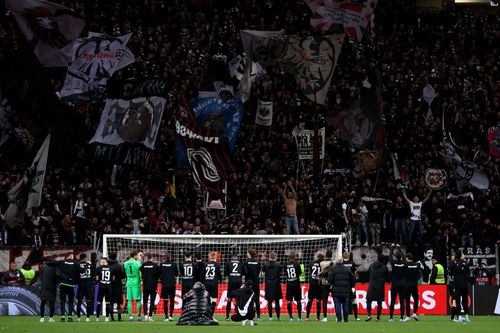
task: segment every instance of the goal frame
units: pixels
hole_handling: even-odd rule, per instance
[[[200,239],[201,243],[205,239],[213,240],[233,238],[234,239],[256,239],[283,240],[290,239],[290,241],[299,240],[332,239],[337,239],[337,244],[338,244],[335,255],[336,257],[340,257],[343,252],[343,234],[313,235],[232,235],[228,234],[224,235],[223,234],[217,235],[209,234],[211,235],[189,235],[167,234],[163,234],[159,235],[155,234],[103,234],[103,257],[108,257],[108,239],[115,238],[119,238],[133,240],[144,240],[157,241],[161,238],[168,242],[168,239],[174,239],[178,240],[183,239]]]

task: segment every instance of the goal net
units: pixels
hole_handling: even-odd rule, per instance
[[[209,252],[217,252],[217,261],[221,264],[222,272],[231,255],[236,254],[240,260],[245,261],[247,250],[251,248],[256,250],[262,266],[268,261],[269,253],[273,250],[278,256],[278,261],[283,264],[288,261],[288,255],[292,252],[297,253],[299,263],[303,265],[303,273],[301,277],[303,300],[304,306],[307,301],[307,293],[310,273],[309,269],[310,263],[315,259],[315,253],[320,250],[325,252],[331,250],[334,257],[342,255],[342,235],[268,235],[262,236],[252,235],[122,235],[104,234],[103,239],[103,257],[112,252],[116,253],[118,261],[122,263],[126,260],[133,249],[152,254],[153,261],[159,264],[165,260],[165,254],[169,253],[173,261],[180,265],[184,260],[183,254],[188,252],[194,255],[199,254],[206,263]],[[227,298],[227,289],[225,276],[219,287],[219,298],[216,304],[216,314],[225,313]],[[161,314],[163,310],[162,300],[159,298],[161,285],[159,286],[156,302],[156,313]],[[176,313],[180,313],[182,302],[179,284],[175,305]],[[267,307],[263,285],[261,285],[261,304],[262,313],[266,313]],[[264,276],[261,272],[260,283],[264,284]],[[284,272],[282,272],[282,283],[286,282]],[[283,296],[285,296],[285,288],[283,288]]]

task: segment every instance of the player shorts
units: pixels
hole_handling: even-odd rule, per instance
[[[209,294],[211,298],[216,299],[218,298],[218,285],[216,284],[210,283],[206,283],[205,285],[206,289]]]
[[[129,300],[141,300],[142,294],[141,288],[139,287],[127,287],[126,299]]]
[[[94,301],[94,297],[95,287],[93,283],[89,283],[91,284],[82,284],[78,285],[77,294],[77,300],[81,301],[84,297],[85,298],[87,302],[92,302]]]
[[[276,301],[282,299],[282,291],[280,282],[269,282],[265,284],[265,299],[268,301]]]
[[[320,282],[314,281],[316,282],[312,282],[309,284],[308,297],[309,300],[316,299],[320,299],[322,298],[321,293],[321,285],[318,283]]]
[[[175,286],[168,287],[164,287],[162,286],[161,294],[161,298],[163,299],[167,299],[168,298],[173,299],[175,298],[176,290]]]
[[[291,301],[296,300],[294,301],[300,302],[302,299],[302,294],[300,285],[288,285],[287,283],[286,290],[286,299],[287,301]]]
[[[102,285],[100,284],[98,288],[98,299],[97,297],[98,303],[101,303],[105,300],[106,303],[110,303],[112,299],[112,293],[111,286],[107,285],[109,286]]]

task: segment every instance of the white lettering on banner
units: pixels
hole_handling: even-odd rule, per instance
[[[434,309],[436,306],[436,302],[434,298],[435,294],[433,291],[429,290],[422,292],[422,297],[421,297],[424,302],[422,302],[420,306],[421,306],[425,309],[430,310]]]
[[[219,137],[212,137],[202,136],[195,133],[188,128],[176,121],[176,132],[180,135],[186,137],[186,136],[190,138],[190,139],[194,139],[202,141],[209,143],[219,144],[220,140],[219,141]]]

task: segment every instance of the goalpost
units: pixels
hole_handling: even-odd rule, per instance
[[[107,256],[112,252],[117,253],[117,259],[121,264],[126,260],[132,250],[138,250],[152,255],[154,262],[159,263],[164,262],[167,251],[171,256],[174,263],[181,264],[184,260],[184,253],[189,252],[194,256],[197,254],[201,255],[202,260],[206,262],[210,252],[217,252],[217,260],[220,264],[223,272],[225,264],[233,254],[237,254],[240,260],[246,260],[246,254],[248,249],[252,248],[256,250],[263,267],[268,260],[269,253],[273,251],[277,253],[279,262],[283,264],[288,261],[288,255],[292,252],[297,253],[299,263],[304,265],[304,272],[301,280],[304,286],[303,293],[307,296],[307,285],[309,281],[309,265],[315,259],[315,253],[320,250],[324,252],[331,249],[334,259],[342,254],[343,250],[342,235],[213,235],[157,235],[153,234],[143,235],[103,234],[103,256]],[[222,313],[226,300],[225,286],[221,285],[216,313]],[[263,291],[261,289],[261,305],[265,303]],[[261,273],[260,282],[264,284],[264,277]],[[284,273],[282,275],[282,283],[286,282]],[[162,309],[157,303],[157,309]],[[158,297],[156,303],[160,302]]]

